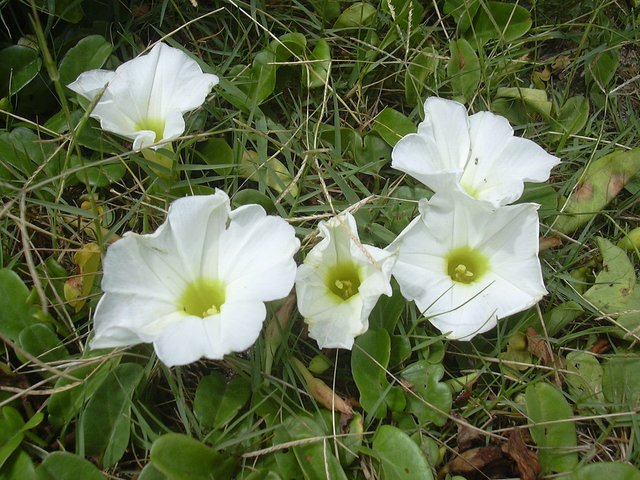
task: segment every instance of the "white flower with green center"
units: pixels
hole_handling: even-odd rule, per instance
[[[351,214],[344,213],[325,222],[320,222],[319,228],[322,239],[307,255],[303,264],[298,267],[296,279],[296,289],[298,310],[309,327],[309,336],[317,341],[320,348],[352,348],[355,337],[367,331],[369,315],[382,294],[389,296],[392,292],[390,284],[391,271],[396,259],[396,255],[378,248],[360,243],[355,220]]]
[[[524,182],[543,182],[549,178],[551,169],[559,163],[559,159],[547,153],[533,141],[515,136],[512,128],[506,118],[484,111],[468,116],[465,107],[460,103],[431,96],[424,104],[425,120],[418,125],[418,132],[406,135],[395,146],[392,152],[392,166],[410,175],[437,193],[458,187],[471,197],[488,202],[495,207],[509,204],[517,200],[523,194]]]
[[[102,93],[90,116],[99,120],[103,130],[115,133],[133,141],[133,149],[139,151],[148,147],[156,149],[182,135],[185,130],[184,114],[201,106],[211,90],[220,81],[216,75],[203,73],[199,65],[182,51],[159,42],[148,53],[120,65],[115,71],[93,70],[82,73],[68,88],[91,101]]]
[[[268,216],[259,205],[246,205],[231,211],[228,196],[218,189],[214,195],[185,197],[172,203],[166,221],[153,234],[141,235],[130,232],[109,247],[104,262],[103,295],[95,311],[93,348],[115,347],[152,342],[159,359],[168,366],[187,364],[201,358],[220,359],[226,354],[247,349],[257,338],[266,315],[265,302],[281,298],[289,293],[295,280],[296,266],[293,256],[300,246],[293,229],[280,217]]]
[[[399,256],[393,271],[405,298],[415,301],[418,308],[435,327],[452,339],[468,340],[477,334],[490,330],[497,324],[497,320],[529,308],[537,303],[546,293],[538,257],[539,225],[536,204],[524,204],[495,208],[471,198],[458,191],[436,193],[429,201],[423,200],[420,205],[420,213],[387,249],[398,252]]]

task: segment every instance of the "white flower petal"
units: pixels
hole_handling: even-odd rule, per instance
[[[499,319],[530,307],[540,300],[545,293],[538,253],[538,228],[537,205],[525,204],[494,209],[459,192],[453,191],[434,195],[430,201],[421,205],[421,215],[410,224],[388,249],[398,249],[398,259],[393,272],[406,299],[415,300],[418,307],[434,326],[452,338],[467,339],[492,328]],[[463,283],[450,277],[447,256],[461,247],[469,248],[487,260],[487,271],[480,274],[480,278],[470,283]]]
[[[262,207],[255,205],[247,205],[234,210],[231,215],[231,223],[220,239],[219,265],[220,275],[228,283],[228,294],[235,299],[251,298],[266,301],[282,298],[288,294],[294,285],[296,266],[293,256],[299,247],[299,241],[295,236],[295,230],[281,218],[267,215]]]
[[[200,106],[210,91],[219,81],[217,76],[210,74],[204,74],[197,63],[180,50],[158,43],[150,52],[123,64],[112,73],[101,70],[86,72],[68,87],[91,100],[108,81],[106,92],[90,114],[99,120],[103,129],[125,137],[133,141],[135,150],[139,150],[162,141],[171,141],[184,133],[185,125],[182,115]],[[152,148],[159,148],[158,144]]]
[[[468,159],[470,147],[469,127],[466,108],[460,103],[436,97],[431,97],[426,100],[424,105],[425,117],[424,121],[419,125],[418,134],[432,139],[439,152],[439,157],[436,161],[443,171],[457,171],[463,169]]]
[[[220,314],[205,318],[186,316],[180,320],[167,326],[162,333],[154,342],[154,347],[160,360],[168,366],[182,365],[194,362],[204,357],[211,359],[221,359],[230,352],[244,350],[253,344],[259,335],[266,313],[264,304],[260,302],[244,302],[246,303],[225,304]]]
[[[75,81],[68,85],[68,88],[91,101],[98,95],[113,78],[116,72],[98,69],[82,73]],[[109,100],[103,96],[104,100]]]
[[[220,276],[217,263],[220,240],[224,233],[230,214],[229,197],[222,190],[216,190],[215,195],[183,197],[173,202],[169,209],[167,221],[170,227],[173,244],[173,251],[188,278],[193,279],[204,277],[216,279]]]
[[[418,126],[418,133],[405,136],[397,143],[392,152],[392,166],[416,178],[437,193],[458,189],[477,199],[488,202],[494,207],[508,204],[518,199],[522,194],[525,181],[540,182],[548,179],[552,168],[559,163],[559,159],[547,153],[532,141],[514,136],[512,128],[507,119],[489,112],[480,112],[468,117],[464,106],[456,102],[432,97],[425,102],[425,120]]]
[[[291,290],[295,275],[295,264],[293,257],[299,245],[293,229],[283,219],[267,216],[261,207],[251,204],[231,213],[227,194],[218,190],[214,195],[187,197],[177,200],[171,205],[166,221],[152,235],[127,234],[108,249],[104,264],[103,294],[94,316],[95,333],[92,348],[132,345],[141,342],[153,342],[160,359],[168,365],[179,365],[194,361],[202,357],[219,358],[228,353],[245,349],[255,342],[266,314],[264,301],[283,297]]]
[[[91,344],[91,348],[99,348],[123,346],[152,341],[161,333],[163,324],[172,320],[177,307],[171,302],[166,300],[151,299],[132,294],[111,293],[101,298],[94,315],[94,338]]]
[[[307,255],[303,264],[298,267],[296,278],[296,290],[298,309],[309,327],[309,336],[317,341],[320,348],[352,348],[355,336],[362,334],[368,329],[368,318],[381,294],[391,295],[390,275],[397,256],[393,250],[386,251],[370,246],[360,244],[355,221],[351,214],[345,213],[319,224],[320,234],[323,238]],[[339,266],[348,270],[352,267],[353,276],[357,274],[360,283],[356,292],[344,299],[330,290],[328,276],[333,269]]]

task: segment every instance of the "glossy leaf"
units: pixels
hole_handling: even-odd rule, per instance
[[[439,63],[439,59],[436,50],[432,47],[428,47],[421,51],[414,57],[406,68],[404,81],[405,97],[407,101],[410,105],[416,105],[422,102],[422,98],[423,92],[427,78],[436,74]]]
[[[401,377],[411,384],[412,390],[417,396],[407,394],[407,410],[415,415],[421,424],[433,423],[440,426],[445,424],[452,405],[452,394],[450,389],[445,383],[440,381],[444,375],[444,367],[440,364],[433,364],[424,359],[410,365],[401,372]]]
[[[264,182],[265,185],[271,188],[278,193],[282,193],[287,187],[290,194],[296,197],[299,192],[297,184],[292,184],[293,178],[284,164],[274,157],[270,157],[266,161],[262,161],[259,156],[255,151],[245,151],[240,164],[238,170],[240,176],[249,180],[257,182]]]
[[[555,228],[561,232],[567,234],[571,233],[589,221],[623,190],[628,181],[640,171],[640,148],[627,151],[617,151],[602,157],[590,163],[586,170],[581,176],[581,180],[565,205],[555,224]]]
[[[597,275],[593,286],[584,293],[584,297],[598,309],[616,318],[617,333],[626,338],[631,339],[635,338],[630,332],[635,331],[640,324],[640,294],[633,265],[624,251],[604,238],[598,237],[596,241],[603,259],[603,267]]]
[[[330,47],[326,40],[319,38],[310,56],[310,62],[303,67],[302,81],[304,86],[311,88],[324,87],[329,80],[329,75],[331,67],[331,52]]]
[[[376,456],[380,459],[382,470],[382,479],[393,480],[397,479],[410,480],[430,480],[434,478],[432,474],[431,468],[419,447],[408,435],[398,428],[388,425],[383,425],[377,431],[373,443],[373,450]]]
[[[565,377],[569,390],[577,403],[584,403],[591,404],[604,400],[602,387],[603,375],[603,369],[596,357],[585,352],[577,351],[572,351],[567,354],[566,359],[566,367],[568,372]]]
[[[0,269],[0,299],[0,333],[6,336],[13,341],[17,341],[20,333],[24,328],[35,322],[35,316],[40,309],[28,302],[29,290],[16,273],[9,269]]]
[[[393,147],[403,136],[417,131],[415,123],[401,113],[389,107],[385,107],[385,109],[375,118],[373,130],[388,144]]]
[[[303,34],[296,32],[292,32],[283,35],[278,38],[273,40],[270,45],[270,49],[273,51],[278,62],[284,62],[290,60],[291,58],[298,59],[303,55],[306,47],[306,39]]]
[[[601,480],[605,479],[618,480],[640,480],[640,471],[632,465],[624,463],[605,462],[587,465],[577,469],[569,475],[561,478],[564,480]]]
[[[562,105],[556,121],[566,135],[574,135],[580,133],[585,126],[589,118],[589,102],[585,97],[578,95],[570,98]]]
[[[448,15],[452,15],[457,23],[459,32],[463,33],[467,31],[471,25],[474,17],[476,14],[480,6],[480,0],[445,0],[443,8],[443,12]]]
[[[640,358],[634,357],[626,357],[621,355],[617,355],[612,357],[604,364],[603,369],[602,388],[606,400],[612,404],[612,408],[616,411],[628,411],[637,409],[640,404]]]
[[[210,138],[205,142],[199,144],[196,153],[206,164],[214,167],[215,172],[221,175],[227,175],[231,173],[234,167],[234,157],[233,150],[223,138]]]
[[[36,469],[36,480],[104,480],[104,477],[98,469],[91,463],[87,460],[77,455],[67,452],[54,452],[47,455],[43,461]]]
[[[194,403],[194,413],[202,425],[210,428],[219,429],[232,420],[249,400],[251,393],[250,383],[242,377],[237,376],[229,380],[220,373],[214,372],[201,379],[197,388]]]
[[[49,325],[42,323],[35,323],[23,329],[20,333],[18,340],[18,344],[27,352],[38,359],[43,362],[51,362],[61,360],[69,356],[68,351],[58,336]]]
[[[153,443],[150,455],[151,461],[156,469],[172,480],[210,480],[231,478],[230,473],[234,463],[232,459],[219,453],[195,439],[183,434],[170,433],[160,437]]]
[[[540,447],[538,454],[543,473],[571,471],[578,463],[576,427],[572,419],[573,413],[571,408],[561,391],[550,384],[542,382],[531,384],[526,388],[525,395],[528,419],[533,424],[530,428],[531,435],[536,444]]]
[[[310,443],[302,444],[293,448],[293,450],[304,479],[309,480],[323,480],[327,478],[338,480],[346,480],[347,478],[338,460],[333,453],[332,446],[329,445],[330,440],[326,439]],[[285,420],[283,427],[290,441],[326,436],[328,432],[325,431],[319,423],[312,419],[306,416],[304,417],[290,417]]]
[[[129,443],[131,424],[131,409],[133,392],[142,378],[143,369],[139,364],[128,363],[117,366],[107,377],[98,388],[89,401],[83,413],[81,422],[86,454],[101,456],[103,465],[107,467],[113,466],[123,455]]]
[[[23,45],[12,45],[0,51],[0,98],[14,95],[24,87],[36,77],[40,70],[42,63],[40,56],[37,50]]]
[[[360,402],[364,410],[369,414],[379,418],[386,416],[387,408],[385,401],[385,395],[388,391],[389,383],[386,377],[385,369],[387,368],[390,356],[390,338],[387,330],[377,330],[369,329],[366,333],[356,338],[351,357],[351,367],[354,380],[360,393]]]
[[[375,7],[365,2],[358,2],[345,9],[340,15],[334,24],[334,29],[357,29],[371,26],[375,20],[377,12]]]
[[[105,40],[101,35],[91,35],[82,39],[66,53],[60,64],[59,68],[60,82],[65,86],[75,81],[80,74],[86,71],[101,68],[105,63],[111,54],[113,49],[112,45]]]
[[[476,53],[467,40],[463,39],[453,40],[449,43],[451,58],[447,65],[447,73],[450,80],[453,94],[456,100],[463,102],[468,102],[475,94],[478,88],[480,81],[480,64]]]
[[[514,3],[509,3],[493,1],[488,1],[486,5],[478,9],[478,12],[473,21],[473,27],[467,36],[469,41],[476,42],[481,46],[490,40],[495,39],[508,43],[516,39],[521,37],[529,31],[532,25],[531,13],[523,7]]]

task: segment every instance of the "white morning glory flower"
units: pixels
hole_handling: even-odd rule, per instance
[[[551,168],[559,163],[559,159],[547,153],[533,141],[515,136],[512,128],[506,118],[484,111],[468,116],[465,107],[460,103],[431,96],[424,104],[425,118],[418,126],[418,132],[406,135],[395,146],[392,152],[392,166],[410,175],[424,184],[436,193],[459,187],[470,196],[490,203],[494,206],[508,205],[518,199],[523,194],[524,182],[543,182],[549,178]]]
[[[355,220],[351,214],[346,212],[318,225],[322,239],[307,255],[303,264],[298,267],[296,278],[296,289],[298,310],[309,327],[309,336],[316,340],[320,348],[352,348],[355,337],[367,331],[369,316],[381,294],[392,295],[390,283],[391,270],[396,260],[396,255],[378,248],[360,243]]]
[[[182,51],[159,42],[146,54],[131,60],[119,66],[115,71],[93,70],[82,73],[68,88],[91,101],[105,89],[90,115],[99,120],[102,129],[115,133],[133,141],[133,150],[138,151],[160,142],[168,142],[182,135],[185,130],[184,114],[201,106],[211,90],[220,81],[216,75],[203,73],[199,65]],[[153,145],[154,150],[162,145]]]
[[[203,357],[219,359],[228,353],[247,349],[257,338],[266,315],[264,302],[281,298],[288,294],[295,280],[296,266],[293,256],[300,246],[293,229],[281,217],[269,216],[259,205],[246,205],[231,211],[228,196],[218,189],[214,195],[185,197],[172,202],[166,221],[153,234],[141,235],[130,232],[110,246],[104,259],[103,294],[94,314],[94,337],[91,348],[126,346],[151,341],[160,360],[168,366],[187,364]]]
[[[524,204],[493,208],[458,191],[436,193],[429,201],[423,200],[420,205],[420,213],[387,249],[391,251],[398,250],[399,257],[393,271],[405,298],[415,301],[417,306],[433,325],[450,338],[467,340],[494,327],[499,319],[524,310],[534,305],[547,293],[544,286],[538,254],[539,225],[536,204]]]

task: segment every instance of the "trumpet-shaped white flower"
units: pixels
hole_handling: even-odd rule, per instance
[[[130,232],[109,247],[104,262],[103,295],[97,307],[94,318],[95,335],[91,348],[113,347],[152,342],[159,358],[168,366],[186,364],[203,357],[218,359],[231,352],[244,350],[253,344],[260,332],[266,313],[264,302],[284,297],[292,288],[297,268],[293,256],[300,246],[293,229],[280,217],[270,216],[258,205],[247,205],[231,211],[228,196],[218,189],[214,195],[185,197],[172,203],[166,221],[153,234],[141,235]]]
[[[355,220],[351,214],[344,213],[325,222],[320,222],[319,228],[322,239],[307,255],[303,264],[298,267],[296,278],[296,291],[298,308],[309,328],[309,336],[315,339],[321,348],[352,348],[355,337],[367,331],[369,316],[381,294],[391,295],[392,291],[390,284],[391,270],[396,260],[395,254],[374,247],[360,243]]]
[[[191,111],[202,105],[210,91],[220,81],[216,75],[203,73],[198,64],[181,50],[157,43],[148,54],[140,56],[121,65],[115,71],[99,70],[91,70],[83,73],[67,87],[91,101],[102,93],[90,116],[99,120],[102,129],[115,133],[133,141],[133,149],[137,151],[161,142],[166,143],[182,135],[185,130],[184,113]],[[155,145],[151,148],[157,149],[161,145]]]
[[[523,194],[524,182],[543,182],[549,178],[551,168],[559,163],[559,159],[547,153],[533,141],[514,136],[513,130],[506,118],[484,111],[468,116],[465,107],[460,103],[431,96],[424,104],[425,120],[419,124],[417,133],[405,135],[395,146],[392,152],[392,166],[412,176],[437,193],[459,187],[470,196],[490,203],[494,206],[506,205],[515,201]]]
[[[458,191],[436,193],[429,201],[423,200],[420,205],[420,213],[387,249],[400,252],[393,273],[405,298],[415,301],[417,306],[433,325],[450,338],[467,340],[494,327],[499,319],[526,309],[534,305],[547,293],[543,282],[538,254],[538,241],[539,225],[536,204],[524,204],[495,208],[471,198]]]

